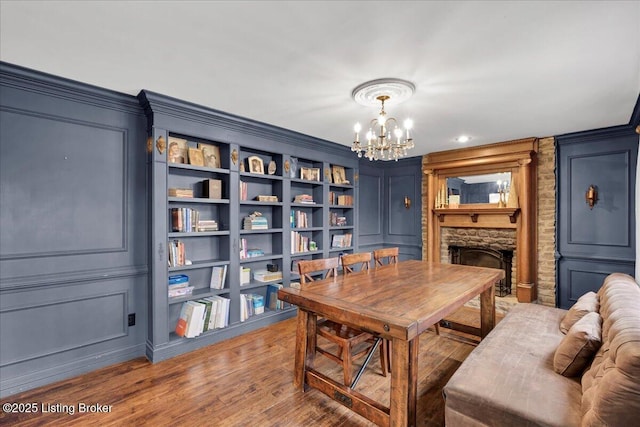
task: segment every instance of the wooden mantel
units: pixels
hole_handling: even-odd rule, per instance
[[[536,221],[537,199],[536,183],[537,175],[536,154],[538,150],[538,138],[526,138],[481,146],[431,153],[425,156],[423,163],[423,171],[427,178],[427,196],[423,214],[427,216],[427,260],[440,262],[441,227],[516,228],[517,261],[516,294],[519,302],[531,302],[536,300],[536,248],[537,236]],[[436,206],[436,195],[439,189],[446,185],[446,179],[452,177],[494,173],[499,172],[511,172],[511,185],[516,198],[510,201],[509,208],[483,205],[461,205],[457,208],[444,208]]]

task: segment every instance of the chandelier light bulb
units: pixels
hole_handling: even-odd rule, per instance
[[[361,124],[359,122],[354,125],[354,130],[356,134],[360,132],[362,128],[361,129]]]
[[[409,130],[413,128],[413,120],[409,118],[404,121],[404,128],[407,130]]]

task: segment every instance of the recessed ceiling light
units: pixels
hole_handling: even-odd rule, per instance
[[[471,140],[471,137],[470,137],[466,135],[462,135],[456,138],[456,142],[463,143],[465,143]]]

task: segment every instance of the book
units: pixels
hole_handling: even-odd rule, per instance
[[[270,272],[266,270],[255,270],[253,274],[254,280],[261,282],[265,282],[278,281],[282,280],[283,276],[282,271]]]
[[[187,301],[186,303],[193,307],[191,319],[187,323],[187,329],[184,336],[188,338],[192,338],[197,336],[201,334],[204,320],[205,305],[198,303],[195,301]]]
[[[183,286],[176,288],[169,288],[168,293],[168,297],[171,298],[177,298],[192,295],[194,288],[194,286],[186,286],[182,287]]]
[[[352,238],[352,234],[350,233],[346,233],[341,235],[337,234],[333,235],[332,240],[332,248],[338,248],[349,247],[351,246]]]
[[[227,269],[227,265],[222,266],[215,266],[212,268],[212,272],[210,284],[210,289],[223,289],[225,282]]]
[[[255,200],[265,202],[278,202],[278,197],[274,195],[259,195],[255,197]]]
[[[196,301],[202,304],[205,304],[205,314],[203,324],[203,332],[205,332],[209,330],[210,319],[212,315],[216,315],[213,312],[213,303],[211,300],[205,299],[204,299]]]
[[[250,282],[250,277],[251,269],[247,267],[240,267],[240,286],[251,283]]]
[[[176,334],[181,337],[185,336],[187,329],[189,323],[193,314],[193,307],[186,302],[182,304],[181,310],[175,329]]]
[[[193,198],[194,194],[192,189],[188,188],[169,188],[168,191],[168,196],[173,197]]]
[[[248,186],[247,182],[240,181],[239,186],[239,191],[240,201],[244,201],[248,200]]]
[[[283,284],[277,283],[275,284],[271,284],[267,286],[266,301],[265,306],[270,310],[282,310],[284,307],[284,303],[277,298],[277,294],[278,290],[283,288]]]
[[[314,201],[312,196],[308,194],[301,194],[295,196],[293,201],[294,203],[309,204],[315,204],[315,201]]]
[[[178,274],[180,275],[173,275],[168,277],[168,282],[170,286],[172,285],[176,285],[180,284],[186,286],[187,286],[189,282],[189,278],[188,276],[183,274]]]
[[[256,294],[251,294],[251,299],[253,306],[253,314],[255,315],[264,313],[264,298],[262,295]]]

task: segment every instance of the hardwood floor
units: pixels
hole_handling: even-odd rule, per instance
[[[142,358],[104,368],[77,377],[3,399],[2,403],[16,402],[25,404],[36,402],[37,414],[0,414],[0,424],[18,426],[53,425],[129,425],[298,426],[370,426],[368,421],[315,390],[303,393],[293,388],[293,364],[295,333],[295,318],[153,365]],[[469,335],[442,328],[440,337],[430,330],[420,337],[418,425],[431,427],[444,425],[444,404],[441,389],[476,344]],[[388,406],[389,400],[390,376],[382,377],[377,353],[357,386],[358,390]],[[342,377],[341,368],[319,355],[317,365],[323,372],[339,381]],[[457,322],[478,325],[478,311],[463,309],[456,317]],[[83,404],[87,406],[99,404],[104,412],[81,412]]]

